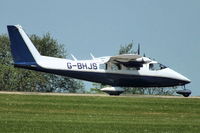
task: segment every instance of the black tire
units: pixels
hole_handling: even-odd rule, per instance
[[[184,97],[189,97],[191,95],[189,94],[183,94]]]
[[[108,94],[111,96],[118,96],[122,93],[116,93],[114,94]]]

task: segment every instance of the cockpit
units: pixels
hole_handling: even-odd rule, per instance
[[[153,71],[161,70],[167,68],[167,67],[159,63],[150,63],[149,65],[149,69]]]

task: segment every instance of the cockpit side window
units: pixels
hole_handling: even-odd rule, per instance
[[[152,63],[150,64],[149,65],[149,69],[153,71],[162,70],[160,69],[165,69],[167,67],[159,63]]]
[[[99,67],[100,69],[107,70],[107,64],[100,64]]]
[[[160,65],[160,69],[164,69],[167,68],[167,67],[161,64]]]
[[[121,70],[121,68],[120,64],[112,64],[111,66],[111,70]]]

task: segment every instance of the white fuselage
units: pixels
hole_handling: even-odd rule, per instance
[[[134,81],[135,77],[139,77],[140,81],[137,82],[135,86],[142,87],[162,87],[173,86],[182,85],[186,83],[191,81],[182,75],[176,72],[171,69],[164,66],[155,61],[153,61],[146,57],[141,57],[149,60],[149,62],[144,64],[141,68],[129,67],[122,65],[118,65],[118,66],[114,63],[108,62],[108,61],[110,57],[105,57],[95,58],[91,60],[73,60],[63,59],[51,57],[41,56],[41,58],[40,59],[36,61],[38,65],[41,69],[41,71],[51,72],[56,74],[63,75],[85,80],[103,83],[104,84],[108,84],[114,86],[134,86],[134,84],[130,83],[131,84],[123,83],[116,83],[119,82],[123,82],[123,80],[127,80],[131,81],[131,77]],[[165,81],[170,80],[170,83],[165,83],[167,82]],[[142,77],[144,77],[144,83],[142,83],[143,81]],[[154,79],[153,83],[149,81]],[[91,74],[97,75],[95,76],[91,76]],[[97,77],[98,76],[103,79],[102,80]],[[164,79],[164,81],[162,80],[158,80],[159,79]],[[173,80],[177,82],[171,83],[172,82],[173,82]],[[87,77],[84,77],[84,73],[85,75]],[[156,81],[160,82],[156,83]],[[152,67],[153,64],[153,69]]]

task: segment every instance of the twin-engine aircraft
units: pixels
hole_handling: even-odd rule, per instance
[[[183,86],[191,82],[188,78],[161,64],[156,61],[138,54],[128,54],[113,56],[108,56],[96,58],[93,55],[91,60],[78,60],[73,56],[73,60],[52,57],[44,56],[40,55],[40,54],[31,41],[20,25],[7,25],[10,40],[11,50],[14,62],[14,66],[27,69],[55,74],[84,80],[89,81],[100,83],[107,85],[114,86],[110,87],[102,88],[101,90],[111,95],[117,95],[121,94],[124,90],[119,87],[142,87],[140,88],[149,87],[166,87]],[[190,95],[192,91],[184,89],[177,93],[181,94],[186,97]]]

